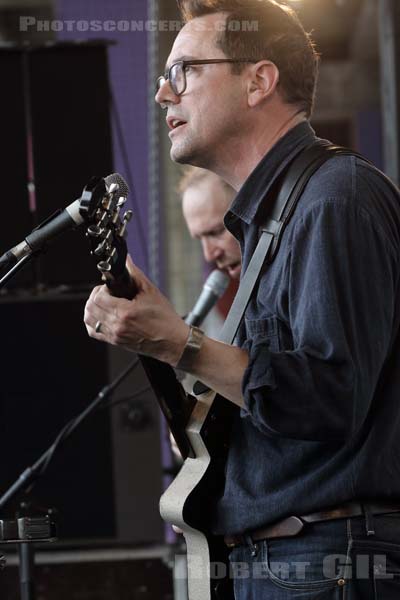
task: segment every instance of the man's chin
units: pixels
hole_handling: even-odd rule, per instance
[[[194,162],[194,160],[191,154],[180,150],[179,149],[175,150],[172,146],[170,153],[170,156],[173,161],[179,164],[186,164],[190,165],[197,166],[196,162]]]
[[[190,163],[186,158],[185,156],[178,152],[174,152],[172,148],[171,149],[170,153],[170,157],[175,163],[182,164],[190,164]]]
[[[177,142],[172,141],[170,152],[170,156],[173,161],[180,164],[191,164],[190,161],[192,153],[186,146],[186,148],[181,144]]]
[[[197,152],[191,147],[187,144],[180,143],[180,145],[177,140],[175,143],[173,141],[170,151],[170,158],[175,162],[181,164],[186,164],[198,167],[203,167],[203,163]]]
[[[229,277],[234,280],[239,280],[241,271],[241,263],[238,263],[238,264],[226,267],[226,271]]]

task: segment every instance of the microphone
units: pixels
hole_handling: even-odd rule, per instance
[[[70,204],[63,210],[60,209],[51,217],[40,226],[32,231],[23,241],[5,253],[0,259],[0,267],[7,265],[12,266],[25,256],[29,255],[39,250],[48,242],[63,232],[73,228],[79,227],[85,220],[81,213],[82,201],[85,197],[86,187],[81,198],[76,200]],[[128,195],[129,189],[123,178],[118,173],[113,173],[105,178],[105,183],[109,186],[113,183],[119,184],[119,191],[120,195],[125,197]],[[87,214],[87,209],[82,212]]]
[[[202,291],[192,310],[185,319],[186,324],[197,326],[201,324],[207,315],[216,303],[222,296],[227,288],[229,283],[229,276],[225,273],[215,268],[211,273],[204,284]]]
[[[57,214],[48,222],[38,229],[33,230],[23,241],[12,248],[4,254],[0,259],[0,267],[7,264],[12,266],[25,256],[29,255],[38,250],[48,241],[55,237],[59,234],[73,227],[79,226],[84,220],[79,212],[80,204],[79,198],[69,205],[63,211],[59,210]]]

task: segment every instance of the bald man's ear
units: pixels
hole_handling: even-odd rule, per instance
[[[254,107],[268,99],[275,93],[279,80],[279,71],[275,64],[269,61],[260,61],[251,67],[248,85],[248,103],[250,107]]]

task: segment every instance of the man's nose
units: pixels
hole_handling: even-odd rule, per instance
[[[161,86],[156,93],[155,97],[155,101],[162,107],[160,108],[166,108],[170,104],[175,104],[179,102],[179,97],[173,91],[169,83],[169,80],[166,80]]]
[[[207,262],[213,262],[217,260],[222,254],[222,250],[214,240],[210,239],[203,239],[202,242],[203,251],[204,257]]]

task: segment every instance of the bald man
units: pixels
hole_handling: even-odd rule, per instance
[[[179,184],[179,189],[182,199],[183,214],[190,234],[194,239],[200,240],[205,260],[210,263],[215,263],[218,268],[225,271],[232,279],[239,280],[241,268],[241,256],[240,247],[237,241],[225,227],[223,217],[229,208],[236,193],[234,189],[215,174],[204,169],[194,167],[187,169]]]

